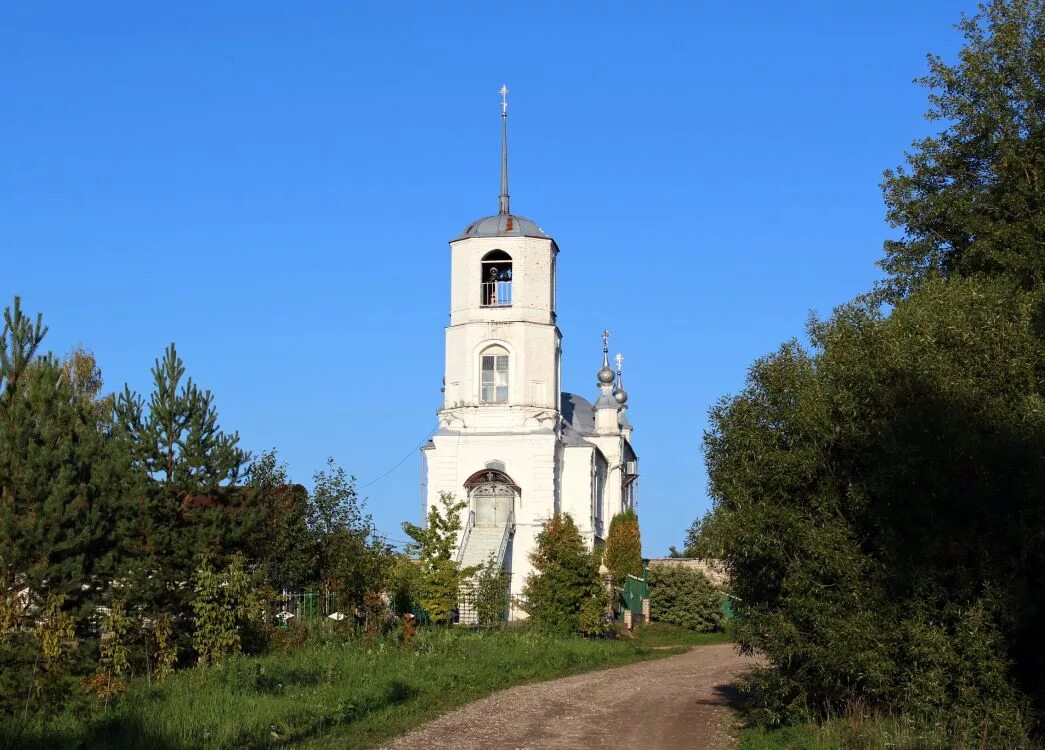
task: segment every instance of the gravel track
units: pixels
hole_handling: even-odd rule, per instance
[[[386,750],[428,749],[481,750],[496,748],[507,750],[576,750],[632,747],[644,750],[717,750],[735,745],[729,730],[734,679],[754,665],[754,660],[738,656],[732,644],[698,646],[681,655],[506,689],[449,713],[385,745]]]

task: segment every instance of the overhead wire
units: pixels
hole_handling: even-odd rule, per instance
[[[388,470],[374,479],[366,483],[359,486],[359,489],[364,489],[371,486],[391,474],[410,458],[428,441],[438,428],[438,425],[432,428],[421,441],[404,456],[401,460]]]

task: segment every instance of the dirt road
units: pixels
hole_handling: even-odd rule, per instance
[[[698,647],[678,656],[508,689],[460,708],[386,745],[387,750],[427,749],[484,750],[495,748],[506,750],[576,750],[633,747],[648,750],[717,750],[730,747],[729,720],[732,691],[729,683],[753,665],[752,660],[737,656],[731,644]]]

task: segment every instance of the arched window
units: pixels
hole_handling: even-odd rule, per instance
[[[492,250],[483,257],[481,263],[481,306],[510,306],[512,302],[512,261],[510,256],[502,250]]]
[[[509,352],[502,347],[498,346],[491,346],[483,351],[480,358],[480,384],[481,388],[480,401],[486,403],[508,403],[509,373]]]

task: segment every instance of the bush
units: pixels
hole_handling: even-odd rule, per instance
[[[721,607],[722,595],[702,571],[679,566],[655,565],[649,569],[650,611],[651,619],[656,622],[666,622],[699,632],[710,632],[722,629],[726,623]]]
[[[607,609],[606,594],[598,574],[598,554],[587,551],[576,525],[568,514],[557,514],[548,520],[537,537],[537,544],[531,556],[534,572],[527,578],[524,608],[529,614],[534,626],[540,630],[560,633],[581,632],[582,623],[585,630],[592,630],[592,613]]]
[[[472,580],[472,595],[477,618],[477,624],[482,627],[491,627],[499,625],[504,621],[509,603],[509,578],[503,567],[492,554]]]

